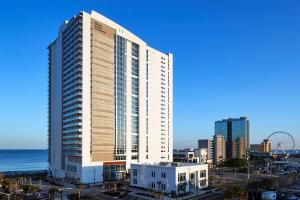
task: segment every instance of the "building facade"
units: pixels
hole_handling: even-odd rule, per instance
[[[132,164],[131,167],[130,185],[146,189],[150,188],[156,191],[167,193],[181,193],[190,192],[208,187],[208,164],[182,163],[160,163],[155,165],[137,164]]]
[[[199,157],[199,163],[204,163],[210,165],[212,164],[213,160],[211,159],[209,159],[209,155],[208,150],[207,148],[201,148],[199,149],[194,149],[194,153],[195,157]]]
[[[269,140],[267,139],[263,140],[263,141],[260,146],[260,151],[263,152],[268,153],[272,151],[271,146],[271,144]]]
[[[261,146],[261,144],[250,144],[250,152],[260,152]]]
[[[225,139],[223,135],[214,135],[214,147],[213,160],[215,164],[221,163],[222,162],[226,160],[226,144]]]
[[[48,46],[49,54],[49,106],[48,110],[49,116],[48,126],[49,132],[49,174],[56,178],[70,177],[84,183],[93,182],[101,182],[107,177],[114,177],[108,169],[115,169],[119,172],[128,169],[131,163],[151,163],[163,161],[172,161],[173,152],[173,56],[169,53],[162,53],[150,47],[142,40],[121,26],[96,12],[92,11],[91,13],[81,12],[70,20],[63,23],[60,28],[56,39]]]
[[[218,121],[215,122],[215,135],[223,135],[226,141],[226,159],[241,158],[247,158],[249,155],[249,148],[250,150],[249,141],[250,130],[249,127],[249,122],[248,118],[244,117],[239,117],[241,118],[231,118]]]
[[[190,149],[184,149],[182,150],[173,150],[173,162],[184,162],[195,163],[199,163],[200,161],[198,156],[195,156],[194,150]]]

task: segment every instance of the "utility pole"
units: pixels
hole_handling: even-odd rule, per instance
[[[248,169],[247,180],[247,184],[249,184],[250,174],[250,164],[249,157],[247,157],[247,163]]]

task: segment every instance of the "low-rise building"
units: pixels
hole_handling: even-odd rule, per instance
[[[157,164],[131,164],[130,174],[130,185],[136,187],[147,189],[151,188],[152,190],[157,191],[163,192],[167,194],[172,193],[179,193],[192,192],[196,190],[208,187],[208,164],[184,163],[180,163],[162,162]]]
[[[260,152],[261,146],[261,144],[250,144],[250,152]]]
[[[199,163],[199,157],[196,157],[194,151],[195,150],[189,149],[185,149],[181,150],[173,150],[173,161],[176,162],[184,162],[195,163]]]
[[[208,160],[213,160],[213,150],[214,148],[213,141],[208,139],[199,139],[198,142],[198,147],[199,149],[204,148],[206,148],[208,151]]]
[[[194,149],[194,156],[199,158],[199,163],[202,163],[211,165],[213,161],[214,160],[210,159],[209,152],[207,148],[197,148],[199,149]]]
[[[273,155],[272,152],[250,152],[250,159],[253,160],[269,160],[271,159]]]

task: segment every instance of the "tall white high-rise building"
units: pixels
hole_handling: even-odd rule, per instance
[[[172,161],[173,149],[173,56],[169,53],[162,53],[150,47],[142,40],[124,28],[92,10],[91,14],[82,11],[70,20],[63,23],[59,30],[58,37],[48,46],[49,52],[49,174],[56,178],[68,177],[86,183],[117,179],[120,174],[130,167],[130,163],[157,163],[161,161]]]

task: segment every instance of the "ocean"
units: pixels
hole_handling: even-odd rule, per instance
[[[48,167],[48,151],[46,150],[0,150],[0,172],[11,171],[22,171],[41,170],[46,170]]]
[[[48,167],[48,151],[46,150],[0,150],[0,172],[15,171],[25,171],[42,170],[46,170]],[[290,154],[300,154],[300,150],[295,150],[287,152]]]

